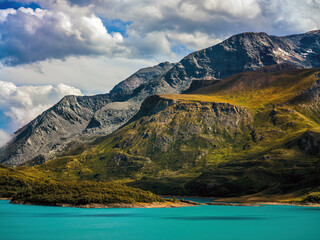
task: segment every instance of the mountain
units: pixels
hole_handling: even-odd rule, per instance
[[[288,65],[267,67],[258,71],[240,73],[226,78],[219,82],[187,94],[171,94],[150,96],[143,102],[139,111],[128,123],[111,134],[100,138],[90,145],[86,145],[79,149],[75,155],[71,153],[48,161],[41,165],[30,168],[25,166],[19,168],[28,173],[36,173],[40,176],[45,174],[53,179],[65,180],[118,181],[123,183],[159,194],[193,195],[230,197],[254,194],[257,197],[281,196],[285,198],[296,198],[320,188],[320,68],[310,69],[294,69]]]
[[[275,64],[290,63],[301,68],[320,67],[320,31],[315,31],[302,34],[283,37],[270,36],[265,33],[244,33],[236,35],[216,45],[190,54],[176,64],[164,63],[152,68],[141,70],[116,86],[109,94],[102,95],[97,99],[104,98],[96,109],[81,107],[89,105],[84,102],[97,97],[67,97],[51,109],[49,109],[23,128],[17,131],[13,140],[1,150],[0,161],[5,164],[15,166],[33,159],[35,163],[44,161],[60,154],[72,147],[78,146],[80,142],[93,138],[98,134],[107,134],[116,130],[137,113],[142,102],[146,97],[157,94],[180,93],[188,89],[194,80],[218,80],[240,72],[257,70],[262,67]],[[56,107],[60,111],[53,111]],[[41,123],[37,123],[41,119]],[[54,128],[58,128],[58,132]]]
[[[175,89],[182,90],[186,89],[190,84],[190,80],[197,79],[221,79],[240,72],[255,70],[265,66],[284,63],[290,63],[298,67],[305,68],[319,67],[320,61],[320,31],[315,31],[304,34],[294,35],[283,37],[270,36],[265,33],[244,33],[233,36],[219,44],[213,46],[193,53],[183,59],[168,72],[163,76],[162,80]]]
[[[173,66],[166,62],[156,66],[142,69],[140,70],[118,85],[108,94],[103,94],[91,96],[66,96],[51,108],[44,112],[32,121],[17,131],[12,141],[7,144],[0,152],[0,162],[13,166],[32,160],[36,164],[42,163],[47,159],[51,158],[62,152],[71,145],[76,146],[81,143],[90,141],[92,135],[97,135],[100,131],[104,134],[108,134],[116,129],[129,119],[137,112],[138,105],[130,102],[117,102],[118,100],[131,94],[129,89],[142,82],[147,82],[156,77],[161,75]]]

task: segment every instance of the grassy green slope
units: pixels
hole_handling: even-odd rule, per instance
[[[182,99],[192,101],[221,102],[257,109],[263,109],[269,106],[285,103],[293,98],[298,94],[309,88],[318,79],[315,75],[319,74],[320,69],[305,69],[303,70],[298,70],[283,72],[268,73],[254,72],[247,72],[234,75],[225,79],[219,83],[214,85],[199,89],[191,94],[161,95],[164,97],[174,99]]]
[[[98,140],[93,144],[82,149],[78,155],[66,156],[54,159],[35,167],[19,167],[27,174],[38,172],[54,179],[69,180],[119,181],[161,194],[187,194],[221,196],[235,196],[258,193],[265,195],[291,194],[291,197],[301,196],[319,186],[320,160],[320,117],[319,100],[309,92],[302,93],[315,86],[320,69],[308,69],[279,73],[242,73],[228,78],[217,84],[196,91],[187,95],[166,95],[150,97],[146,100],[142,109],[134,121],[108,136]]]
[[[11,201],[22,203],[29,203],[47,205],[68,204],[77,205],[81,205],[93,203],[103,204],[116,203],[142,203],[161,202],[163,199],[149,192],[133,188],[117,183],[110,183],[83,181],[55,181],[49,178],[43,176],[39,176],[37,171],[21,171],[0,165],[0,197],[13,199]]]

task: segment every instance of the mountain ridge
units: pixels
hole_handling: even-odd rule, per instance
[[[28,143],[28,138],[38,138],[34,135],[30,134],[18,143],[16,139],[22,139],[20,135],[22,130],[18,131],[15,140],[11,141],[0,153],[0,162],[10,165],[15,166],[31,160],[41,155],[45,161],[64,149],[58,146],[59,152],[52,148],[57,145],[65,145],[72,142],[72,138],[80,139],[85,136],[90,138],[99,134],[105,135],[114,131],[125,123],[138,112],[140,105],[146,97],[156,94],[176,94],[188,89],[193,81],[199,79],[220,79],[239,72],[256,70],[264,66],[283,63],[290,63],[303,68],[316,67],[320,66],[320,36],[319,32],[283,37],[270,36],[265,33],[246,33],[235,35],[220,43],[211,47],[191,53],[175,65],[167,63],[155,67],[154,71],[146,80],[140,79],[128,86],[124,82],[117,84],[116,89],[104,95],[106,99],[101,102],[101,109],[94,111],[90,108],[83,108],[85,119],[77,117],[73,110],[80,111],[79,105],[90,106],[83,103],[69,103],[71,113],[65,109],[59,109],[62,115],[66,116],[66,122],[61,124],[61,132],[67,132],[70,126],[76,126],[72,137],[65,134],[64,140],[46,131],[50,124],[57,125],[53,119],[60,119],[58,114],[51,114],[48,120],[49,125],[43,126],[32,126],[32,122],[26,126],[32,127],[31,133],[37,131],[34,127],[43,135],[37,143],[39,148],[36,154]],[[122,84],[128,88],[121,88],[124,94],[117,95],[116,90]],[[47,151],[52,151],[52,155],[48,155]],[[90,120],[86,119],[90,115]],[[84,125],[89,126],[85,129]]]

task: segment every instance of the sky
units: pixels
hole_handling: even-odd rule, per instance
[[[12,133],[58,101],[65,95],[73,94],[77,95],[103,93],[110,91],[115,84],[124,79],[142,67],[152,66],[164,61],[176,62],[193,51],[214,45],[235,34],[243,32],[265,32],[269,34],[281,36],[306,32],[320,28],[320,0],[94,0],[90,1],[80,0],[0,0],[0,147],[9,140]]]

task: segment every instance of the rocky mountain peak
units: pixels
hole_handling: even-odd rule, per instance
[[[320,49],[320,35],[316,34],[305,34],[283,37],[271,36],[263,32],[259,33],[248,32],[235,35],[216,45],[190,54],[181,60],[180,62],[164,75],[163,80],[167,82],[171,87],[180,91],[186,90],[190,85],[193,80],[202,79],[221,79],[240,72],[256,70],[262,67],[276,64],[289,63],[302,68],[316,67],[320,66],[320,61],[319,57]]]
[[[110,92],[110,96],[111,95],[113,99],[117,99],[117,101],[122,100],[124,100],[130,98],[134,92],[134,90],[138,88],[140,86],[149,82],[150,81],[159,77],[165,72],[166,72],[172,68],[175,65],[169,62],[164,62],[154,66],[141,69],[129,77],[125,80],[116,85]]]

